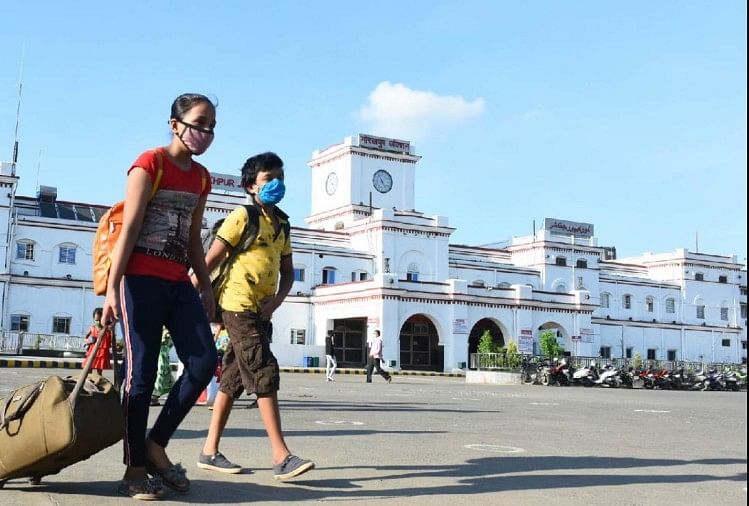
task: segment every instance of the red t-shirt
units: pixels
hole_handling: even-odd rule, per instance
[[[210,178],[205,167],[194,161],[189,171],[181,170],[169,157],[163,148],[156,148],[161,151],[163,163],[163,174],[156,193],[147,205],[140,233],[126,268],[125,274],[153,276],[172,281],[189,281],[188,272],[188,251],[189,233],[192,222],[192,216],[200,197],[210,192],[211,187]],[[149,150],[139,156],[128,171],[128,175],[136,167],[143,169],[148,173],[153,184],[156,178],[158,162],[154,150]]]

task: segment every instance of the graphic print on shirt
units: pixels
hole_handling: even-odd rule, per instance
[[[183,264],[188,264],[187,250],[193,211],[197,205],[199,195],[186,191],[165,190],[161,189],[149,202],[145,212],[142,228],[135,246],[135,251],[148,255],[162,258]]]

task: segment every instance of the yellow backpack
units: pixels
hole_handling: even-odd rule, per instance
[[[94,291],[96,295],[106,295],[108,279],[111,266],[111,256],[122,228],[124,211],[124,200],[113,205],[100,219],[94,239],[92,252],[93,262],[92,266]],[[157,162],[157,168],[149,199],[152,199],[158,190],[163,174],[163,154],[159,148],[154,150]]]

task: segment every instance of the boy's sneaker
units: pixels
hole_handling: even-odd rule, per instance
[[[201,452],[197,463],[197,467],[204,469],[230,474],[236,474],[241,473],[242,467],[231,462],[222,454],[218,452],[213,455],[206,455]]]
[[[275,480],[285,481],[300,475],[310,470],[314,469],[315,465],[312,461],[302,459],[296,456],[289,454],[281,463],[273,466],[273,476]]]

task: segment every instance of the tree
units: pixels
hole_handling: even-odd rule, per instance
[[[517,343],[514,341],[510,341],[506,348],[506,356],[507,362],[510,368],[517,368],[521,362],[521,358],[518,349]]]
[[[634,357],[633,357],[631,362],[631,366],[636,369],[640,369],[642,366],[642,362],[643,364],[642,358],[639,352],[635,352]]]
[[[478,352],[483,354],[488,353],[497,353],[497,347],[491,334],[490,330],[486,329],[483,333],[480,338],[478,346]]]
[[[553,357],[561,356],[564,351],[557,341],[556,338],[556,331],[552,330],[544,330],[539,337],[540,347],[541,351],[544,356]]]

